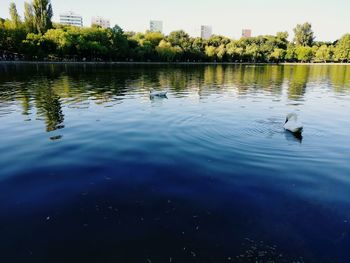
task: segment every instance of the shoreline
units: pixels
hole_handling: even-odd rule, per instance
[[[67,64],[76,65],[243,65],[262,66],[269,65],[273,66],[286,65],[307,65],[320,66],[337,65],[350,66],[350,63],[311,63],[313,62],[305,63],[292,62],[274,63],[264,63],[242,62],[93,62],[71,61],[0,61],[0,65],[11,64],[54,64],[63,65]]]

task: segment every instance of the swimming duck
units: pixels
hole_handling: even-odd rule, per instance
[[[166,97],[167,93],[167,91],[154,91],[152,88],[150,91],[150,96],[153,97],[157,96],[160,97]]]
[[[284,127],[284,129],[289,131],[293,133],[301,133],[303,129],[303,127],[302,123],[298,121],[298,118],[296,114],[295,113],[291,113],[287,115],[285,123],[283,127]]]

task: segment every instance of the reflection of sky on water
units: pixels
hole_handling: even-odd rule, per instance
[[[350,205],[349,186],[349,135],[350,66],[260,66],[256,67],[234,66],[43,66],[0,66],[0,154],[0,210],[5,212],[0,217],[1,232],[0,245],[3,258],[20,262],[65,262],[72,257],[75,261],[96,262],[103,254],[108,262],[166,262],[170,261],[185,262],[246,262],[253,256],[262,260],[319,262],[326,261],[345,262],[348,257]],[[302,139],[282,130],[288,112],[297,112],[305,125]],[[150,98],[149,89],[160,90],[169,86],[168,98]]]

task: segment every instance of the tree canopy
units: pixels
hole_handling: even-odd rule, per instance
[[[42,34],[46,32],[48,29],[52,28],[52,21],[51,21],[53,14],[52,6],[50,2],[50,0],[33,0],[32,7],[33,5],[34,15],[34,24],[36,28],[37,32]]]
[[[299,62],[350,62],[350,34],[346,34],[340,39],[333,43],[327,42],[315,42],[311,24],[307,23],[297,25],[294,30],[294,39],[290,43],[288,32],[278,32],[274,35],[264,35],[234,40],[217,34],[208,39],[203,39],[199,37],[192,37],[183,30],[172,31],[168,36],[158,32],[147,31],[143,33],[127,32],[117,25],[112,28],[105,29],[97,26],[87,27],[78,27],[59,24],[53,24],[51,20],[53,13],[50,0],[34,0],[30,3],[24,2],[23,22],[17,11],[16,5],[12,2],[9,8],[10,19],[0,19],[0,59],[11,59],[10,54],[18,54],[22,59],[33,60],[60,60],[103,61],[157,61],[174,62],[178,61],[205,62],[243,62],[260,63]]]
[[[294,39],[294,43],[298,46],[312,46],[314,39],[314,33],[313,33],[311,24],[306,22],[307,23],[302,24],[298,24],[294,30],[293,30],[295,35]]]
[[[30,3],[26,2],[24,4],[24,21],[25,27],[28,33],[29,32],[35,32],[36,30],[35,22],[34,11],[33,7]]]
[[[21,19],[17,11],[16,4],[12,2],[10,5],[9,11],[11,19],[12,24],[14,28],[18,28],[19,27],[21,23]]]
[[[345,62],[345,61],[350,62],[350,34],[345,34],[337,43],[334,52],[334,57],[336,61]]]

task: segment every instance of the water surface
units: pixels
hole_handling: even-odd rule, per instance
[[[100,66],[68,65],[1,65],[0,71],[0,262],[270,262],[350,262],[350,66]],[[297,138],[283,130],[285,115],[295,111],[302,119],[305,126],[302,138]],[[150,99],[149,92],[150,88],[160,89],[169,88],[168,98]]]

